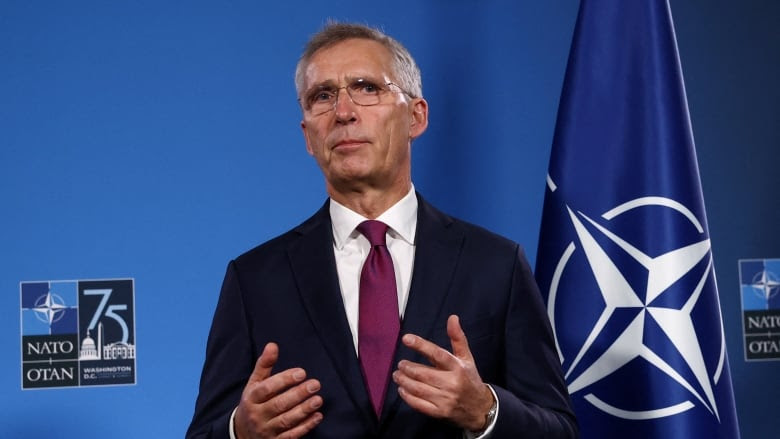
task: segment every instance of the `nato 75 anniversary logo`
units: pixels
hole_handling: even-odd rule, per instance
[[[109,279],[105,280],[48,281],[20,282],[21,308],[21,333],[22,389],[108,385],[127,385],[136,383],[136,363],[134,289],[134,279]]]

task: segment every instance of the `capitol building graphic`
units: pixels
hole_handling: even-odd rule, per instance
[[[103,345],[103,324],[99,323],[97,329],[97,343],[90,335],[89,329],[86,336],[81,341],[81,347],[79,356],[79,360],[87,361],[94,360],[106,360],[129,359],[135,359],[135,345],[119,341]]]

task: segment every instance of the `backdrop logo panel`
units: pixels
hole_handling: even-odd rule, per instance
[[[22,389],[136,384],[134,285],[133,279],[108,279],[103,280],[50,281],[20,282],[21,306]]]
[[[743,316],[743,330],[746,360],[775,360],[780,359],[780,259],[748,259],[739,261],[740,282]]]

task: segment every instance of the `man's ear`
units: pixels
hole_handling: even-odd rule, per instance
[[[411,107],[412,117],[409,135],[411,139],[415,139],[421,135],[427,129],[428,123],[428,105],[426,100],[422,98],[417,98],[412,101]]]
[[[303,119],[300,123],[306,146],[306,149],[309,154],[313,156],[313,152],[310,145],[308,134],[306,128],[305,122]]]

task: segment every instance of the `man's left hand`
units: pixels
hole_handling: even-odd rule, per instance
[[[399,389],[399,394],[407,404],[417,411],[432,417],[446,419],[463,428],[472,431],[479,431],[486,427],[486,416],[493,403],[493,394],[480,378],[464,332],[456,315],[451,315],[447,322],[447,331],[452,347],[452,353],[421,337],[411,334],[404,335],[402,341],[404,345],[422,354],[431,364],[430,366],[403,360],[399,362],[398,368],[393,374],[393,378]]]

